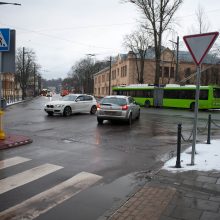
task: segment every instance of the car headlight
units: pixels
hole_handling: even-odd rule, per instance
[[[55,105],[54,106],[54,107],[59,108],[63,107],[65,105],[59,104]]]

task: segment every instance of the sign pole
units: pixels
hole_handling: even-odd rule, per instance
[[[201,69],[201,65],[198,65],[197,68],[196,86],[196,90],[195,103],[194,114],[194,118],[193,135],[192,149],[191,160],[191,165],[194,165],[194,161],[196,150],[196,146],[197,132],[197,128],[198,114],[199,102],[200,86],[200,81]]]

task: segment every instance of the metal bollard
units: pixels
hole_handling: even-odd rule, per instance
[[[178,128],[177,139],[177,157],[176,164],[175,168],[181,168],[180,153],[181,155],[181,134],[182,124],[178,124]]]
[[[209,114],[208,121],[208,131],[207,140],[207,144],[210,144],[211,128],[211,114]]]

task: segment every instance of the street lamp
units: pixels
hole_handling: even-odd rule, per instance
[[[179,61],[179,36],[177,36],[177,41],[175,42],[171,40],[168,40],[171,42],[175,44],[176,44],[176,69],[175,80],[177,83],[178,79],[178,75]]]
[[[12,5],[21,6],[21,4],[17,3],[10,3],[4,2],[0,2],[0,5],[8,5],[6,4]]]

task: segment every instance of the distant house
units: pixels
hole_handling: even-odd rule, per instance
[[[5,99],[7,103],[9,103],[20,100],[22,96],[21,88],[20,88],[19,84],[16,80],[15,75],[14,73],[3,73],[1,74],[2,88],[2,92],[1,90],[2,98],[4,98]]]
[[[120,54],[113,58],[111,66],[111,74],[109,77],[110,67],[103,69],[94,75],[94,96],[104,96],[109,94],[114,86],[134,84],[138,84],[138,73],[137,69],[140,65],[140,59],[132,52],[128,52],[128,54]],[[192,59],[191,55],[185,51],[179,51],[179,57],[178,74],[176,75],[176,53],[168,48],[164,48],[161,55],[160,70],[160,84],[180,83],[181,84],[195,84],[195,78],[196,66]],[[202,65],[201,85],[215,84],[220,85],[220,59],[213,55],[207,55]],[[155,76],[155,54],[153,48],[149,48],[145,57],[144,66],[144,83],[149,84],[153,84]]]

